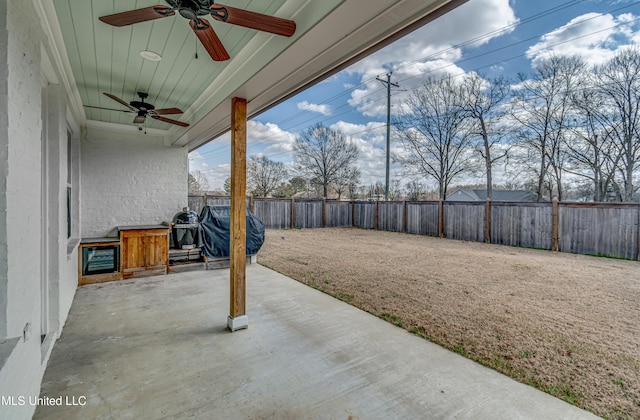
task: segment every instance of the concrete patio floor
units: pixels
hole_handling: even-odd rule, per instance
[[[34,419],[130,419],[191,418],[214,419],[568,419],[589,419],[595,416],[444,349],[358,309],[256,264],[247,268],[247,300],[249,328],[232,334],[226,330],[229,301],[229,270],[192,272],[80,287],[61,337],[55,346],[41,387],[41,397],[68,397],[66,401],[85,405],[38,406]]]

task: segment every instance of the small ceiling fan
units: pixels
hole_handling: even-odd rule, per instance
[[[124,112],[136,114],[133,121],[134,124],[143,124],[145,121],[147,116],[160,121],[184,127],[188,127],[190,124],[164,117],[162,115],[181,114],[184,112],[177,108],[171,108],[157,109],[151,104],[144,101],[148,96],[148,94],[143,92],[136,92],[140,98],[140,101],[132,101],[128,103],[121,99],[109,93],[105,93],[103,94],[124,106],[129,110],[124,110],[84,105],[88,108]]]
[[[158,5],[100,17],[101,21],[113,26],[124,26],[175,15],[176,11],[185,18],[190,20],[191,27],[213,60],[218,61],[228,60],[230,56],[208,21],[201,17],[209,15],[215,20],[288,37],[295,33],[296,25],[293,21],[214,3],[210,0],[165,0],[169,6]]]

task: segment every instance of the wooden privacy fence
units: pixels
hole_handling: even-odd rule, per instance
[[[349,227],[399,232],[505,245],[629,259],[640,260],[640,204],[614,203],[509,202],[407,201],[338,201],[318,199],[278,199],[248,198],[247,204],[255,215],[270,229],[318,228],[327,227]],[[229,198],[199,196],[189,196],[189,207],[199,213],[203,205],[228,204]]]

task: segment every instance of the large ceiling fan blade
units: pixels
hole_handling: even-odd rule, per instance
[[[134,118],[133,123],[134,124],[142,124],[145,122],[146,118],[146,116],[142,115],[138,115]]]
[[[165,108],[163,109],[155,109],[151,111],[150,112],[157,115],[162,115],[177,114],[181,114],[184,112],[183,111],[177,108]]]
[[[262,14],[219,4],[214,4],[210,6],[211,14],[215,19],[236,25],[267,32],[288,37],[292,36],[295,32],[296,28],[296,23],[290,20]]]
[[[160,116],[155,115],[151,115],[152,118],[157,120],[176,125],[184,127],[188,127],[189,125],[190,124],[179,121]]]
[[[153,6],[105,16],[99,17],[99,20],[110,25],[119,27],[166,17],[174,15],[175,13],[174,9],[167,6],[160,6]]]
[[[207,20],[203,19],[195,19],[190,21],[190,25],[197,36],[213,60],[218,61],[224,61],[229,59],[230,57],[222,43]]]
[[[86,108],[101,110],[105,110],[112,111],[130,113],[135,111],[117,109],[102,107],[85,105],[83,106]]]
[[[107,93],[102,93],[106,96],[110,98],[128,108],[133,111],[137,112],[139,110],[128,103],[117,97],[111,94]]]

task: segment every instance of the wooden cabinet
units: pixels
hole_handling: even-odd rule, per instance
[[[169,227],[160,225],[158,226],[135,226],[119,227],[121,247],[121,270],[123,278],[140,277],[167,273],[169,257]]]

